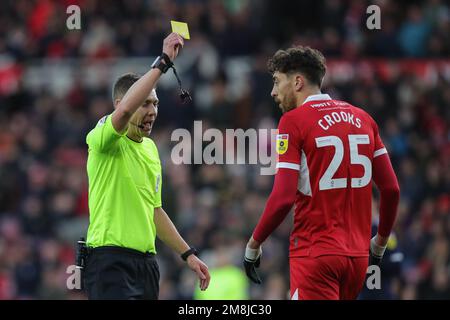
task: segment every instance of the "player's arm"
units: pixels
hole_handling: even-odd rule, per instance
[[[256,250],[266,239],[283,221],[291,209],[295,201],[298,181],[299,171],[294,169],[281,168],[276,175],[272,191],[269,197],[264,211],[257,225],[249,242],[249,247]]]
[[[379,264],[382,258],[397,215],[397,211],[400,195],[400,190],[398,182],[389,157],[387,153],[386,153],[373,159],[373,179],[380,193],[380,203],[379,222],[377,234],[371,241],[371,260],[370,264]]]
[[[373,161],[373,170],[372,177],[380,193],[380,203],[379,222],[377,234],[371,241],[370,250],[370,260],[369,264],[379,264],[382,258],[397,215],[397,211],[400,195],[400,190],[398,182],[387,151],[380,137],[378,127],[374,120],[372,118],[371,120],[374,131],[375,143],[375,149]]]
[[[173,250],[180,255],[188,251],[190,247],[181,236],[172,221],[162,207],[158,207],[154,209],[154,221],[156,228],[158,238]],[[205,291],[208,286],[210,281],[210,276],[207,265],[194,254],[190,254],[186,259],[188,265],[198,276],[200,283],[200,289]]]
[[[267,202],[263,213],[247,245],[244,260],[244,266],[248,277],[255,283],[262,283],[258,275],[255,268],[259,267],[260,259],[262,251],[261,245],[266,239],[281,223],[285,218],[291,209],[295,201],[296,197],[300,165],[300,135],[294,121],[285,114],[280,120],[279,129],[279,134],[277,137],[277,151],[280,155],[277,165],[278,171],[275,177],[273,188]],[[279,149],[281,141],[284,145],[285,149],[281,150]]]
[[[259,267],[261,253],[262,253],[261,245],[266,239],[281,223],[285,218],[291,209],[295,201],[299,174],[298,170],[282,168],[276,174],[272,191],[269,197],[264,211],[247,245],[245,255],[244,264],[247,275],[252,281],[259,284],[261,281],[254,267]]]
[[[131,86],[116,108],[112,115],[112,124],[114,128],[118,133],[122,133],[127,129],[129,120],[135,112],[145,101],[152,90],[154,89],[157,82],[161,75],[161,71],[157,68],[153,68],[144,75]],[[176,33],[172,33],[164,39],[163,46],[163,53],[167,54],[172,62],[177,56],[181,45],[182,47],[184,43],[182,37]]]

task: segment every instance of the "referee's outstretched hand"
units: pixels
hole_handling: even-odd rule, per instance
[[[199,279],[199,286],[202,291],[206,290],[208,288],[210,281],[210,276],[207,265],[196,256],[192,253],[187,259],[187,263],[190,268],[196,273]]]

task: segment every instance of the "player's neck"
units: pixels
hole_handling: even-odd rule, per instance
[[[301,106],[309,96],[314,95],[321,94],[321,90],[319,88],[315,87],[316,88],[310,88],[298,93],[296,96],[296,104],[297,106]]]

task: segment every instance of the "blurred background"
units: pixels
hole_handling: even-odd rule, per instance
[[[443,0],[417,1],[305,0],[301,1],[219,0],[135,0],[111,1],[89,0],[3,0],[0,5],[0,299],[85,299],[84,293],[66,289],[66,268],[74,263],[74,242],[87,232],[88,218],[85,136],[102,116],[112,112],[111,87],[115,77],[126,72],[145,73],[162,49],[162,40],[170,31],[170,19],[188,22],[191,36],[176,62],[178,72],[195,99],[191,105],[180,105],[175,77],[169,72],[159,82],[157,90],[160,100],[159,116],[152,133],[163,163],[163,205],[187,241],[201,250],[202,256],[209,264],[214,279],[205,295],[196,290],[195,278],[178,257],[162,244],[158,243],[158,259],[161,271],[160,299],[287,299],[289,285],[288,246],[291,218],[287,219],[264,245],[264,255],[261,271],[263,286],[248,283],[241,265],[245,244],[262,213],[273,183],[273,176],[261,176],[258,165],[174,165],[171,160],[171,132],[177,128],[192,129],[194,120],[203,120],[203,128],[276,128],[281,113],[270,98],[271,78],[266,69],[267,59],[278,49],[296,44],[309,45],[322,51],[328,60],[328,71],[323,90],[334,98],[346,100],[366,110],[377,122],[399,179],[401,190],[399,214],[382,272],[382,290],[362,291],[360,299],[450,299],[450,15],[448,2]],[[368,30],[366,8],[373,3],[381,7],[381,30]],[[81,8],[81,30],[68,30],[66,8],[73,3]],[[377,221],[377,195],[374,191],[374,229]]]

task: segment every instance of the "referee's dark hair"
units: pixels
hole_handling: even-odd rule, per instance
[[[140,79],[140,76],[134,73],[128,73],[121,75],[116,81],[113,86],[112,95],[113,102],[117,99],[121,99],[125,95],[128,90],[134,83]]]
[[[298,46],[283,50],[278,50],[268,62],[268,69],[271,74],[277,71],[282,73],[291,74],[294,72],[298,72],[305,76],[306,78],[311,84],[316,85],[320,88],[322,83],[323,78],[326,72],[326,62],[325,58],[321,52],[308,46]]]

